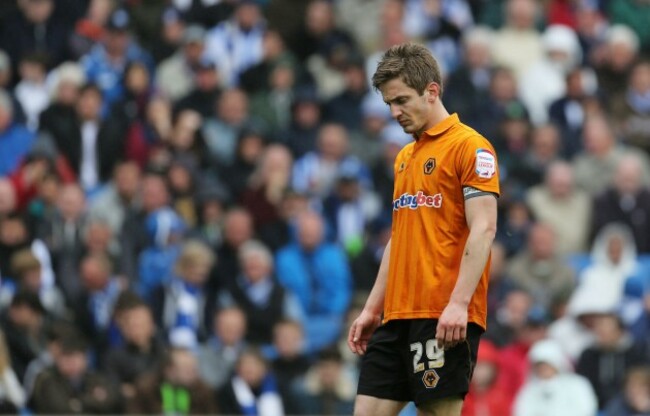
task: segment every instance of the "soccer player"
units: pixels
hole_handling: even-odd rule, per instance
[[[361,313],[351,326],[347,342],[351,350],[363,356],[354,414],[360,416],[379,416],[396,415],[410,401],[414,401],[420,415],[459,415],[476,360],[479,339],[486,326],[489,255],[496,228],[497,202],[499,191],[497,162],[493,147],[484,137],[459,121],[458,115],[448,113],[441,100],[442,86],[440,71],[435,59],[425,47],[409,43],[392,47],[384,54],[373,77],[373,86],[380,91],[392,114],[406,132],[416,139],[400,151],[394,165],[395,172],[392,235],[383,257],[376,281]]]

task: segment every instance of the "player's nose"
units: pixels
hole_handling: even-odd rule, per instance
[[[402,112],[399,106],[395,105],[391,105],[390,108],[391,116],[395,119],[397,119],[402,113]]]

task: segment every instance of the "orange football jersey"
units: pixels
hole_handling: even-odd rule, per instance
[[[498,167],[495,152],[490,142],[474,130],[460,122],[457,115],[453,114],[424,133],[418,141],[409,144],[400,151],[395,162],[395,174],[391,249],[387,284],[384,306],[384,322],[395,319],[439,318],[448,302],[457,280],[462,255],[469,231],[465,216],[464,188],[468,187],[499,195]],[[468,308],[468,320],[486,328],[488,275],[489,265],[488,261]]]

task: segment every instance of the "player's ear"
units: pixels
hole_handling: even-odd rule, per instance
[[[437,83],[433,82],[432,82],[427,85],[426,90],[428,97],[428,101],[431,103],[435,102],[435,101],[439,96],[440,91],[440,87]]]

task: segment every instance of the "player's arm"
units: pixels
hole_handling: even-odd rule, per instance
[[[385,248],[375,282],[363,309],[360,315],[353,323],[350,328],[348,339],[348,345],[352,352],[362,355],[366,351],[367,345],[371,335],[381,322],[381,315],[383,311],[388,272],[391,242],[390,239]]]
[[[439,319],[436,337],[446,348],[450,347],[465,339],[468,316],[468,306],[480,279],[488,259],[492,243],[495,237],[497,217],[497,202],[494,194],[485,194],[478,196],[472,197],[465,200],[465,210],[466,220],[470,231],[461,260],[458,278],[448,304]]]

